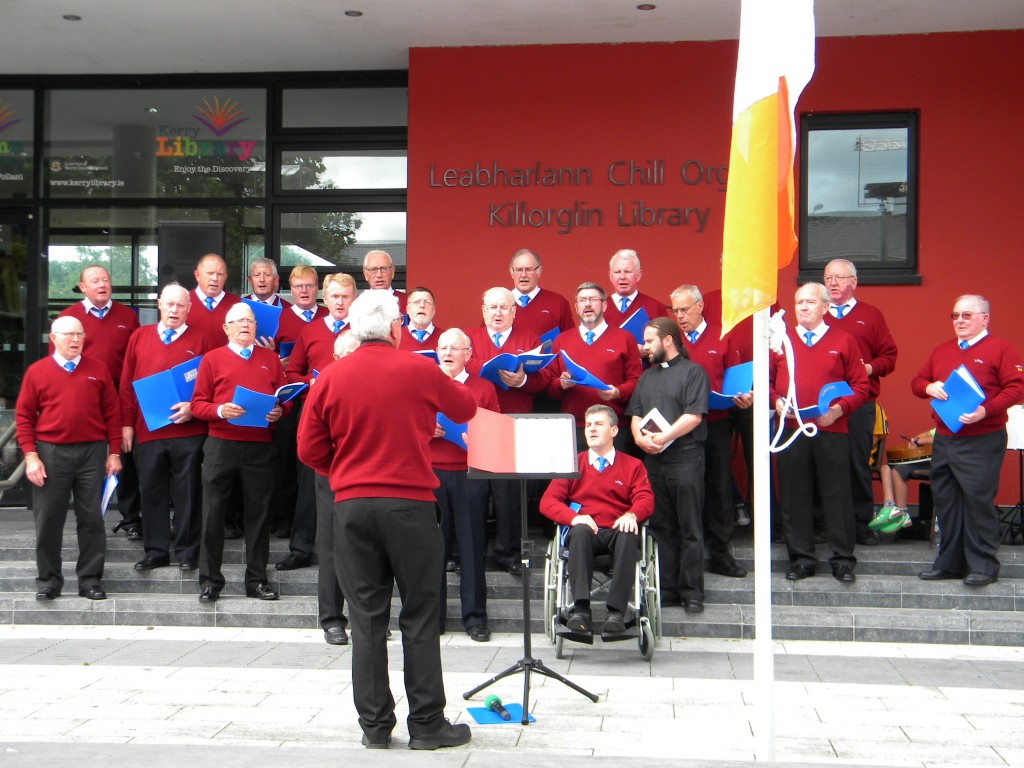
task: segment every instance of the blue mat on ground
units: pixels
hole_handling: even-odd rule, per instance
[[[523,711],[521,704],[509,703],[504,705],[505,709],[510,713],[511,719],[507,721],[502,719],[498,714],[483,707],[471,707],[466,709],[478,724],[521,724]],[[535,719],[531,714],[528,718],[530,722],[535,722]]]

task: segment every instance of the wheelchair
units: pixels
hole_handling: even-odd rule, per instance
[[[635,569],[633,599],[626,611],[626,634],[602,637],[603,642],[636,639],[641,657],[646,661],[653,657],[656,641],[662,636],[658,554],[657,545],[645,524],[641,525],[639,536],[640,545]],[[563,644],[566,639],[593,644],[593,637],[575,636],[566,629],[565,624],[573,604],[568,575],[568,526],[558,525],[555,536],[549,544],[545,560],[544,614],[546,621],[546,635],[554,646],[556,659],[563,659]],[[591,605],[599,602],[599,596],[607,592],[610,584],[611,555],[604,554],[595,556]]]

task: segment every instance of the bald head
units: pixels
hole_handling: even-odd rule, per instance
[[[168,284],[162,290],[157,304],[160,315],[160,322],[167,328],[176,330],[185,324],[191,303],[190,292],[178,284]]]

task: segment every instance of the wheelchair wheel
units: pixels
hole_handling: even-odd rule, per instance
[[[554,644],[556,637],[555,633],[557,613],[555,594],[556,587],[554,582],[555,570],[552,557],[551,546],[549,545],[548,554],[545,561],[544,580],[544,605],[545,631],[549,640]]]
[[[638,637],[638,643],[640,654],[643,660],[650,661],[653,657],[656,643],[654,634],[649,620],[646,617],[641,620]]]

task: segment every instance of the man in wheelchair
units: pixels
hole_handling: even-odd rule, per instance
[[[613,440],[618,431],[616,414],[609,406],[599,404],[589,407],[585,413],[584,433],[589,449],[577,455],[579,479],[554,479],[544,493],[540,506],[541,513],[557,523],[568,527],[568,573],[574,604],[565,624],[571,635],[592,637],[591,587],[595,554],[612,554],[612,577],[607,599],[607,614],[601,633],[605,638],[626,634],[626,611],[633,583],[640,542],[640,523],[653,513],[654,497],[643,462],[614,449]]]

